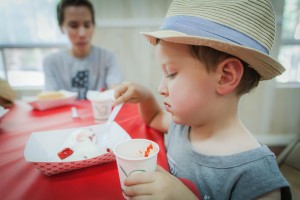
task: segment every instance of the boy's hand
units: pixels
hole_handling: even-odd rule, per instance
[[[197,199],[193,192],[188,189],[181,181],[167,172],[162,168],[158,166],[156,172],[148,172],[133,174],[126,178],[124,183],[126,187],[124,194],[134,200],[139,199],[193,199]]]
[[[159,131],[163,133],[166,133],[171,122],[171,114],[164,112],[160,107],[154,96],[149,89],[141,85],[126,81],[114,87],[114,92],[115,100],[112,106],[115,106],[121,103],[139,103],[139,109],[140,115],[144,123],[150,127]]]
[[[127,103],[125,102],[134,103],[138,103],[148,98],[151,94],[151,93],[147,88],[137,84],[131,82],[125,81],[115,87],[114,86],[115,98],[114,104],[113,106],[117,105],[121,103]]]

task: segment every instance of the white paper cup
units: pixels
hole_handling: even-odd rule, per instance
[[[112,108],[112,102],[111,100],[109,101],[92,101],[92,106],[93,114],[95,122],[99,123],[104,122],[109,118]]]
[[[118,170],[122,192],[125,188],[124,183],[125,178],[129,176],[134,173],[140,173],[148,171],[153,171],[156,169],[157,159],[157,155],[159,151],[159,147],[158,144],[150,140],[144,139],[133,139],[122,143],[116,146],[113,151],[116,157],[116,159]],[[146,152],[148,147],[150,149],[149,154],[146,158],[145,154],[145,150]],[[123,195],[127,200],[127,198],[123,193]]]
[[[111,113],[112,109],[113,98],[110,92],[95,92],[94,94],[86,96],[89,98],[87,99],[91,101],[91,102],[93,113],[94,118],[95,122],[99,123],[103,123],[104,122],[108,119]]]

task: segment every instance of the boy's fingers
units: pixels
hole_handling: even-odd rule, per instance
[[[131,97],[128,91],[127,92],[120,96],[114,101],[113,106],[115,106],[121,103],[131,102],[130,101]]]
[[[157,165],[156,170],[157,171],[164,173],[168,173],[164,168],[159,165]]]
[[[134,173],[128,176],[125,180],[124,185],[127,186],[139,184],[149,183],[154,181],[154,177],[153,172],[140,172],[138,173]]]
[[[115,88],[114,93],[115,100],[113,104],[113,106],[115,106],[121,103],[124,103],[129,99],[125,97],[129,95],[126,95],[126,94],[128,91],[128,85],[124,82],[120,84]]]
[[[149,187],[148,184],[140,184],[138,185],[133,185],[129,187],[126,187],[123,192],[124,192],[125,195],[129,197],[136,196],[142,197],[139,195],[150,195]]]
[[[114,95],[116,99],[121,96],[122,96],[122,94],[126,92],[127,88],[127,85],[126,85],[122,83],[118,85],[114,90]]]
[[[114,101],[112,106],[114,106],[112,107],[116,106],[121,103],[124,102],[122,98],[120,97]]]
[[[147,183],[154,182],[155,180],[155,173],[157,172],[153,171],[155,172],[143,172],[133,173],[126,178],[124,184],[127,186],[131,185]],[[169,173],[166,170],[161,167],[162,166],[157,165],[156,171],[163,173]]]

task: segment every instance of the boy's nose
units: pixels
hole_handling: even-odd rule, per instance
[[[165,79],[166,78],[162,78],[161,82],[158,88],[158,90],[159,94],[163,96],[167,96],[168,94],[168,90],[166,86]]]
[[[85,36],[85,35],[87,31],[85,27],[80,27],[78,32],[79,36]]]

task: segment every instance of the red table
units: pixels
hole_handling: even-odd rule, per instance
[[[111,200],[116,199],[123,199],[119,181],[116,163],[115,161],[108,163],[55,175],[51,176],[46,176],[39,171],[31,164],[26,161],[23,154],[26,143],[29,137],[32,132],[61,129],[86,126],[94,124],[91,106],[88,101],[78,101],[74,104],[77,108],[81,119],[73,119],[71,116],[71,106],[67,106],[43,111],[32,110],[30,106],[23,102],[17,101],[7,114],[0,121],[0,200],[39,199],[65,199],[82,199],[86,200],[95,199],[100,200],[107,199]],[[156,131],[146,126],[142,121],[138,114],[137,105],[133,104],[125,104],[116,118],[116,122],[133,138],[146,138],[154,141],[158,143],[160,147],[160,151],[158,155],[158,164],[168,170],[168,166],[166,156],[163,138],[163,134]]]

